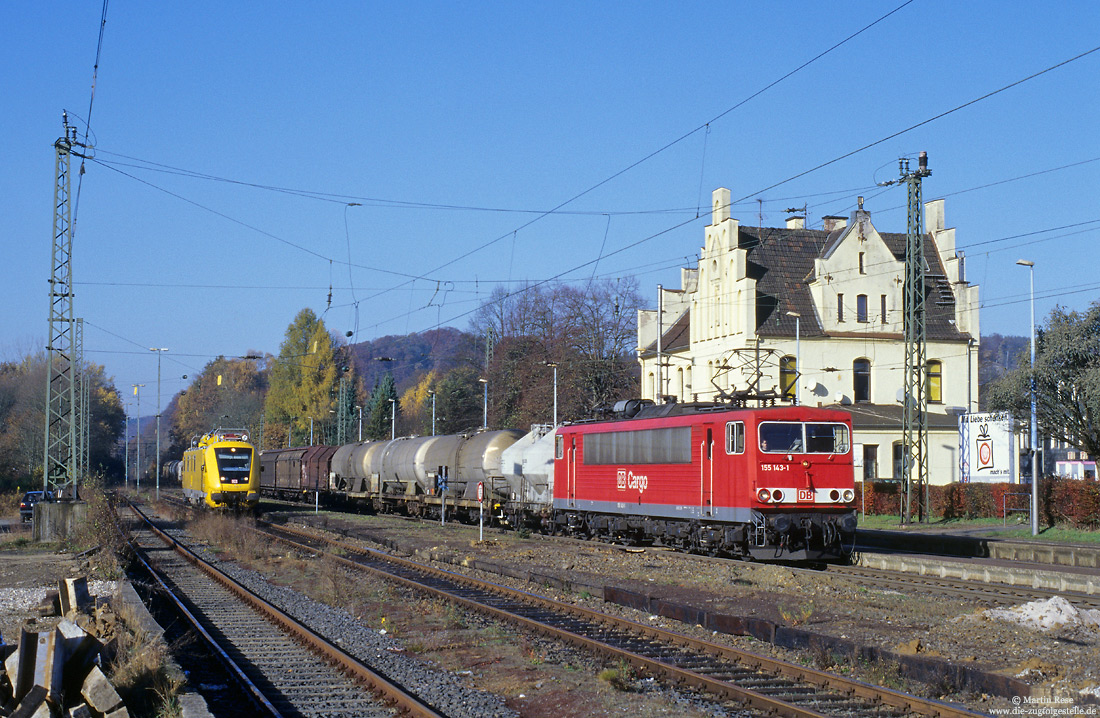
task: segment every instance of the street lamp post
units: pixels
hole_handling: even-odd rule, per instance
[[[1030,288],[1030,319],[1031,323],[1030,340],[1030,447],[1032,458],[1031,516],[1031,529],[1033,537],[1038,535],[1038,512],[1039,508],[1038,491],[1038,453],[1036,391],[1035,369],[1036,355],[1035,311],[1034,296],[1034,262],[1022,259],[1015,263],[1029,268]]]
[[[395,440],[395,427],[396,405],[396,398],[390,398],[389,400],[391,404],[391,440]]]
[[[151,348],[149,350],[157,353],[158,366],[157,373],[157,402],[156,425],[156,462],[155,466],[156,476],[156,500],[159,501],[160,456],[161,423],[161,360],[163,352],[168,351],[168,348]]]
[[[543,363],[553,369],[553,425],[556,427],[558,423],[558,385],[557,381],[558,371],[558,362],[547,361]]]
[[[800,350],[800,312],[789,311],[785,314],[795,318],[796,324],[796,343],[794,379],[795,385],[794,402],[796,406],[800,404],[800,375],[801,371]]]
[[[145,384],[133,384],[134,394],[137,398],[137,429],[136,436],[137,440],[136,451],[136,459],[135,463],[136,469],[136,488],[140,491],[141,465],[141,422],[140,399],[140,389]]]
[[[479,382],[483,384],[483,428],[487,428],[488,424],[487,417],[487,395],[488,379],[480,377]]]
[[[432,406],[432,436],[435,436],[436,432],[436,390],[429,390],[429,395],[431,396]]]
[[[358,441],[362,443],[362,418],[363,406],[357,406],[355,407],[358,411],[359,416],[358,423]]]

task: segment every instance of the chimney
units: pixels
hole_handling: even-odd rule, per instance
[[[826,232],[831,232],[840,229],[844,229],[847,225],[847,217],[829,215],[823,217],[823,227]]]
[[[787,229],[805,229],[805,216],[791,216],[786,219],[786,225]]]

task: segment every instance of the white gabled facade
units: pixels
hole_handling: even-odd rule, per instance
[[[747,389],[758,376],[757,391],[774,391],[780,401],[792,399],[790,381],[797,369],[797,390],[801,404],[842,405],[853,413],[856,432],[858,477],[890,479],[898,475],[893,465],[901,435],[899,392],[904,388],[903,295],[904,283],[904,234],[880,234],[862,207],[848,219],[826,217],[826,230],[805,230],[800,219],[789,220],[786,228],[743,227],[729,213],[730,191],[720,188],[713,193],[712,213],[697,267],[682,270],[680,289],[662,288],[657,310],[639,311],[638,324],[643,397],[653,400],[706,401]],[[977,409],[978,288],[965,281],[962,255],[955,250],[955,229],[945,227],[943,199],[925,203],[926,292],[930,477],[933,483],[947,483],[957,478],[957,412]],[[781,364],[789,370],[781,377]],[[661,361],[658,368],[658,335]]]

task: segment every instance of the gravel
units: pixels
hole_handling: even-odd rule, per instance
[[[382,633],[365,627],[346,611],[319,603],[291,589],[269,583],[263,575],[229,562],[220,561],[213,551],[193,545],[186,532],[171,532],[174,538],[188,545],[221,570],[267,601],[273,604],[375,670],[417,694],[421,699],[452,718],[513,718],[520,714],[504,705],[501,697],[481,691],[472,690],[462,684],[458,676],[427,666],[420,661],[405,654],[400,644]]]

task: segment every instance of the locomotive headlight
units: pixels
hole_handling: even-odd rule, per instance
[[[767,489],[759,489],[757,496],[758,500],[762,503],[767,503],[771,501],[770,491]]]
[[[842,493],[844,502],[850,502],[854,500],[855,496],[854,489],[845,489]]]
[[[784,496],[783,491],[779,489],[774,489],[772,492],[772,500],[776,502],[781,502]]]
[[[243,434],[241,437],[241,441],[247,442],[248,440],[248,436],[247,434]]]
[[[832,502],[836,502],[840,500],[841,496],[841,492],[835,489],[830,491],[829,497]]]

